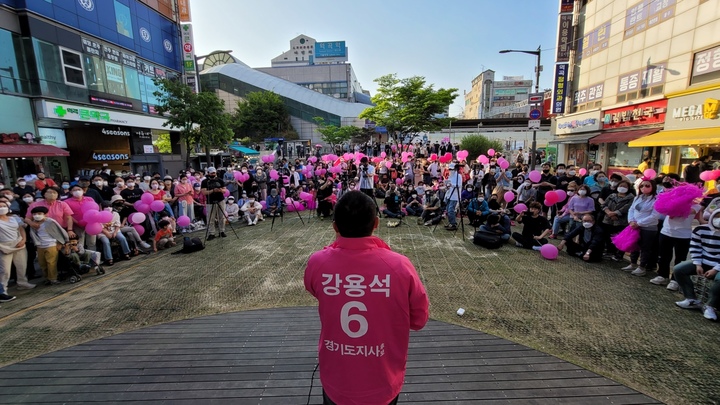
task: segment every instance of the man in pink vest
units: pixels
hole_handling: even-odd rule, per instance
[[[396,404],[402,387],[406,368],[410,330],[422,330],[428,319],[429,301],[424,287],[414,267],[408,258],[392,251],[384,241],[372,235],[379,222],[374,201],[361,191],[349,191],[338,200],[335,207],[333,226],[338,236],[332,244],[311,255],[305,273],[305,287],[319,302],[319,313],[322,326],[318,348],[320,375],[323,387],[324,404]]]

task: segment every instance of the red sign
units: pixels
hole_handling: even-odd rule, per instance
[[[0,141],[4,144],[14,143],[20,141],[20,137],[19,133],[9,133],[11,134],[4,133],[0,133]]]
[[[623,107],[604,111],[603,125],[603,129],[611,129],[642,126],[653,124],[660,124],[664,123],[667,110],[667,98],[661,100]]]
[[[193,47],[191,43],[185,43],[183,46],[185,52],[189,53],[192,52]]]

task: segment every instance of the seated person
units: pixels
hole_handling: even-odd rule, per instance
[[[411,189],[409,198],[407,198],[405,208],[409,216],[416,216],[420,217],[423,211],[422,202],[422,197],[418,195],[416,189]]]
[[[432,189],[427,189],[425,192],[425,202],[421,216],[421,218],[425,226],[428,226],[439,223],[442,219],[442,213],[441,202],[435,191]]]
[[[244,213],[244,217],[250,227],[256,225],[259,220],[261,221],[264,220],[262,216],[262,205],[256,201],[256,196],[253,194],[249,195],[247,202],[239,209]]]
[[[402,201],[401,197],[394,184],[390,184],[388,192],[384,200],[385,208],[382,213],[388,218],[401,218],[405,215],[402,211]]]
[[[490,232],[498,234],[505,243],[510,239],[511,235],[510,219],[505,215],[494,214],[490,214],[487,218],[487,223],[482,225],[481,225],[479,229],[486,232]]]
[[[121,225],[119,213],[113,211],[109,201],[103,201],[102,206],[104,211],[112,212],[113,216],[111,221],[103,224],[103,228],[100,234],[97,235],[97,240],[102,244],[103,254],[105,260],[104,264],[110,266],[114,265],[113,261],[111,241],[117,241],[122,249],[121,259],[126,260],[130,260],[130,249],[127,240],[121,230]]]
[[[78,243],[78,238],[75,234],[73,237],[70,237],[70,242],[64,247],[62,252],[69,260],[72,263],[79,268],[86,266],[88,268],[92,268],[96,271],[98,271],[98,266],[100,262],[101,258],[100,252],[88,250]]]
[[[156,252],[163,249],[172,247],[176,245],[176,243],[174,240],[173,232],[169,225],[171,225],[169,221],[165,219],[158,222],[158,230],[153,240],[153,250]]]
[[[488,203],[486,202],[483,194],[479,193],[476,198],[472,199],[469,204],[467,210],[468,218],[472,226],[477,227],[485,221],[491,213]]]
[[[465,210],[472,200],[474,200],[476,195],[475,194],[472,184],[467,184],[464,189],[461,193],[460,199],[460,203],[461,209]]]
[[[227,199],[225,211],[229,221],[233,222],[240,218],[239,217],[240,207],[236,204],[234,196],[229,196]]]
[[[518,203],[522,203],[527,204],[537,199],[537,188],[533,187],[531,179],[525,179],[517,190],[517,199]]]
[[[282,212],[282,198],[278,194],[277,189],[274,188],[270,190],[270,194],[266,199],[266,209],[262,210],[262,214],[269,217],[276,216],[280,216]]]
[[[532,202],[529,206],[528,210],[531,214],[527,215],[527,211],[523,211],[517,218],[517,222],[523,224],[523,229],[522,234],[516,232],[512,234],[512,238],[516,241],[516,246],[527,249],[540,250],[541,246],[549,242],[545,238],[551,231],[550,225],[547,218],[539,215],[542,209],[542,205],[538,202]]]
[[[567,234],[558,246],[558,250],[563,250],[567,245],[567,253],[572,256],[580,257],[587,262],[601,262],[604,249],[604,234],[601,226],[597,224],[594,217],[588,213],[582,216],[582,227],[577,227],[572,231]],[[574,239],[579,236],[579,241],[575,243]]]

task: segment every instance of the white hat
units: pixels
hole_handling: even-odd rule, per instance
[[[207,170],[208,173],[216,173],[217,171],[218,170],[214,167],[208,167]]]
[[[113,195],[110,200],[111,203],[115,203],[117,201],[124,201],[123,197],[120,195]]]

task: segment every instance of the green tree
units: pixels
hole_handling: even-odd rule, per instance
[[[460,150],[467,150],[469,154],[468,161],[476,159],[479,155],[483,154],[487,155],[488,149],[493,149],[497,152],[501,152],[503,148],[502,142],[497,140],[492,140],[482,135],[468,135],[463,138],[460,143]]]
[[[323,118],[319,117],[314,117],[314,120],[317,124],[317,130],[320,134],[323,141],[329,144],[333,147],[336,145],[342,144],[361,134],[363,132],[360,128],[353,126],[338,126],[330,124],[326,124]]]
[[[261,142],[264,138],[275,137],[284,137],[287,139],[298,139],[297,134],[292,128],[287,110],[281,97],[272,91],[260,91],[256,92],[251,92],[246,95],[244,100],[238,101],[233,118],[233,128],[236,137],[240,138],[249,137],[254,141]]]
[[[413,137],[419,133],[424,132],[435,131],[448,126],[452,119],[446,118],[449,107],[458,95],[456,88],[445,89],[441,88],[436,90],[432,84],[427,85],[424,77],[414,76],[409,78],[399,79],[396,74],[389,74],[374,80],[379,85],[376,95],[372,97],[372,101],[375,105],[361,112],[360,117],[374,121],[376,125],[386,127],[389,135],[395,139],[401,141],[407,136]]]
[[[202,92],[198,94],[198,108],[206,113],[199,123],[197,138],[197,142],[204,147],[208,165],[211,165],[210,147],[220,147],[225,148],[234,135],[232,129],[232,118],[230,114],[224,112],[224,101],[220,100],[215,93],[209,92]]]
[[[153,145],[157,147],[159,153],[164,153],[168,154],[172,153],[172,149],[170,135],[169,133],[163,133],[158,135],[158,137],[154,142],[153,140]]]

